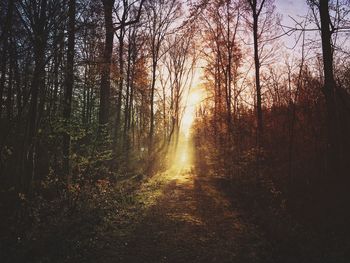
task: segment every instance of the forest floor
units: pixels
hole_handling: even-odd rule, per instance
[[[195,167],[192,158],[192,152],[187,143],[180,147],[176,158],[172,158],[172,167],[164,172],[160,172],[151,177],[142,180],[128,192],[119,192],[115,189],[109,193],[98,196],[97,206],[83,196],[84,205],[71,212],[67,212],[61,219],[56,213],[50,218],[40,219],[40,224],[31,232],[27,232],[26,237],[19,237],[16,245],[11,247],[9,262],[123,262],[127,263],[138,262],[172,262],[177,263],[186,262],[266,262],[267,243],[254,225],[246,222],[242,219],[240,212],[220,191],[217,187],[216,178],[205,173],[201,174]],[[101,214],[101,207],[106,206]]]
[[[138,219],[137,225],[132,227],[132,230],[125,232],[123,238],[107,235],[101,241],[110,244],[99,251],[99,256],[97,262],[248,262],[269,262],[268,257],[270,250],[266,241],[255,225],[247,223],[242,217],[240,212],[228,198],[223,195],[217,187],[218,178],[199,173],[192,163],[189,149],[185,145],[171,169],[154,176],[143,185],[138,192],[138,196],[142,196],[143,204],[147,207]]]
[[[102,190],[98,193],[83,195],[73,209],[62,209],[62,202],[55,206],[51,203],[44,209],[45,213],[34,227],[23,236],[16,238],[15,243],[8,243],[7,253],[9,257],[1,262],[97,262],[106,263],[119,262],[124,263],[141,262],[145,263],[172,262],[176,263],[189,262],[230,262],[247,263],[274,262],[278,263],[349,262],[348,244],[333,236],[319,234],[315,235],[289,221],[287,217],[271,214],[266,207],[259,205],[251,189],[245,194],[240,185],[203,167],[194,164],[193,151],[187,143],[179,148],[177,156],[171,161],[172,167],[151,177],[142,179],[138,178],[131,182],[129,177],[119,183],[119,187],[106,187],[109,191]]]
[[[327,233],[319,229],[301,225],[292,220],[288,215],[281,214],[266,206],[252,188],[242,189],[239,182],[234,182],[225,176],[210,170],[205,164],[205,159],[200,162],[194,160],[194,151],[188,142],[179,145],[177,156],[171,160],[173,164],[171,168],[144,181],[136,192],[137,203],[141,204],[130,228],[121,227],[117,232],[117,237],[111,233],[100,240],[105,246],[99,252],[95,262],[148,262],[152,263],[165,262],[179,263],[184,262],[230,262],[247,263],[274,262],[278,263],[349,262],[348,243],[344,242],[345,238],[340,238],[331,231]]]
[[[238,211],[232,207],[229,201],[213,187],[212,178],[198,176],[191,168],[185,168],[180,171],[176,178],[169,178],[156,202],[150,207],[133,232],[128,235],[124,241],[124,246],[114,250],[108,250],[103,253],[106,262],[112,262],[118,258],[117,262],[260,262],[263,257],[266,242],[262,242],[262,238],[254,226],[243,222]]]

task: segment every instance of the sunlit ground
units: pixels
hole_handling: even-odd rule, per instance
[[[168,156],[169,164],[169,169],[150,178],[144,183],[140,192],[140,196],[144,203],[148,205],[152,205],[156,202],[157,198],[163,195],[163,187],[172,182],[190,187],[193,186],[193,160],[194,162],[193,153],[194,153],[191,135],[191,129],[195,119],[196,109],[205,97],[205,93],[199,88],[194,88],[188,92],[188,97],[184,100],[185,106],[184,114],[181,123],[180,133],[178,143],[176,149],[171,149]]]
[[[186,138],[184,134],[183,133],[179,139],[179,141],[177,148],[176,153],[170,154],[172,156],[169,156],[170,164],[169,169],[163,172],[157,174],[151,177],[142,184],[141,190],[139,193],[139,197],[146,206],[151,206],[157,203],[158,198],[164,195],[164,188],[173,183],[175,183],[178,185],[185,185],[189,187],[193,187],[193,151],[191,142],[189,138]]]
[[[186,138],[185,135],[182,135],[182,138],[180,138],[176,151],[172,159],[172,164],[170,168],[167,172],[170,177],[177,180],[181,183],[188,181],[190,178],[190,173],[192,169],[193,163],[193,152],[192,145],[189,138]]]

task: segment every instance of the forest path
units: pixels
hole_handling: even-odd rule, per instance
[[[215,179],[204,174],[199,174],[194,167],[189,156],[189,151],[186,145],[180,152],[177,164],[167,171],[154,176],[144,188],[142,195],[152,195],[154,199],[133,231],[126,236],[122,244],[108,255],[104,254],[106,262],[229,262],[262,262],[264,247],[265,243],[255,227],[244,222],[239,213],[225,197],[215,188]]]

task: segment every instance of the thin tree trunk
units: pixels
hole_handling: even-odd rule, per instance
[[[151,90],[150,99],[150,108],[151,106],[150,112],[151,110],[150,117],[150,123],[149,142],[149,146],[148,151],[150,155],[153,153],[153,146],[154,128],[154,95],[155,91],[156,73],[157,63],[155,59],[153,59],[152,74]]]
[[[125,28],[122,26],[120,29],[120,36],[118,37],[119,43],[119,86],[118,90],[117,109],[115,125],[114,145],[113,149],[114,153],[114,156],[116,156],[119,149],[119,144],[121,140],[120,135],[121,127],[121,123],[122,101],[123,94],[124,78],[124,58],[123,54],[124,48],[124,44]]]
[[[253,29],[254,47],[254,54],[255,74],[256,96],[257,101],[256,99],[257,125],[257,135],[258,147],[260,147],[262,143],[263,131],[263,126],[262,105],[261,93],[260,74],[260,61],[259,57],[258,40],[258,17],[256,13],[254,13]]]
[[[65,118],[66,129],[63,136],[63,166],[64,172],[67,176],[67,181],[69,184],[70,178],[70,166],[69,161],[71,140],[70,136],[69,125],[71,120],[72,102],[72,95],[74,83],[74,63],[75,41],[75,16],[76,4],[75,0],[69,0],[69,9],[68,14],[69,18],[68,25],[68,48],[67,53],[66,76],[65,84],[64,105],[63,117]]]
[[[128,150],[129,145],[128,130],[128,122],[130,113],[129,110],[130,110],[129,106],[130,100],[129,102],[130,97],[131,69],[131,59],[132,53],[131,55],[132,49],[132,45],[131,47],[130,40],[131,30],[129,30],[129,38],[128,53],[126,79],[126,96],[125,100],[124,119],[123,142],[124,148],[124,149]]]

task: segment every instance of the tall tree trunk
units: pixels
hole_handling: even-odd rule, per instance
[[[256,100],[256,111],[257,119],[256,142],[257,149],[256,156],[256,172],[257,178],[256,182],[259,183],[259,178],[261,174],[261,153],[260,149],[263,145],[263,125],[262,102],[261,93],[260,72],[260,68],[259,45],[259,35],[258,37],[259,23],[258,25],[259,16],[265,3],[265,0],[261,0],[260,4],[258,6],[258,0],[248,0],[249,4],[251,8],[253,20],[253,31],[254,53],[255,76]]]
[[[258,147],[261,146],[263,133],[263,126],[262,105],[261,93],[260,74],[260,61],[259,57],[258,40],[258,16],[256,13],[256,9],[253,15],[253,28],[254,50],[254,54],[255,74],[256,96],[256,102],[257,124],[257,133]]]
[[[6,106],[7,116],[8,121],[10,122],[12,118],[13,114],[13,84],[14,80],[13,76],[14,66],[13,48],[11,46],[10,49],[10,53],[9,51],[10,57],[10,59],[9,78],[7,90]]]
[[[129,37],[128,53],[126,77],[126,96],[125,100],[124,119],[123,140],[123,147],[126,151],[128,153],[129,142],[128,133],[128,123],[130,112],[129,104],[130,102],[131,74],[132,53],[132,45],[130,39],[131,41],[131,30],[129,30],[129,34],[128,39]]]
[[[118,37],[119,43],[119,86],[118,90],[117,109],[115,125],[114,146],[113,148],[115,157],[117,153],[120,145],[119,144],[121,138],[120,137],[121,122],[122,102],[123,93],[124,79],[124,58],[123,54],[124,48],[124,42],[125,30],[124,26],[121,26],[120,31],[120,36]]]
[[[68,45],[67,54],[66,75],[65,84],[64,105],[63,116],[65,120],[66,128],[63,137],[63,160],[64,158],[63,168],[69,184],[70,178],[70,169],[69,160],[71,140],[70,136],[69,125],[71,120],[72,102],[72,94],[74,83],[74,63],[75,41],[75,22],[76,4],[75,0],[69,0],[69,6],[68,15],[69,19],[68,24]]]
[[[150,122],[149,141],[149,146],[148,150],[149,154],[152,154],[153,152],[153,146],[154,128],[154,99],[155,89],[156,77],[157,59],[153,59],[152,72],[151,92],[150,97]]]
[[[38,19],[37,24],[33,25],[37,33],[34,38],[34,70],[31,85],[30,105],[26,136],[24,140],[24,147],[21,153],[21,159],[24,162],[22,167],[23,171],[20,171],[22,178],[22,184],[23,190],[27,191],[30,190],[30,184],[34,178],[34,174],[36,149],[36,141],[35,137],[37,134],[38,125],[40,121],[38,115],[38,109],[39,93],[44,88],[45,80],[45,53],[47,42],[47,35],[45,25],[47,17],[46,15],[47,9],[47,0],[42,0],[40,8],[40,14],[38,14]]]
[[[5,23],[1,38],[4,43],[3,44],[3,48],[1,51],[2,55],[1,55],[0,78],[0,117],[1,117],[3,101],[3,94],[5,86],[6,76],[7,63],[9,44],[9,38],[12,24],[12,20],[14,7],[14,0],[9,0],[8,3],[8,11],[6,16]]]
[[[233,41],[231,41],[231,32],[230,28],[231,26],[230,19],[229,6],[229,2],[228,0],[226,4],[227,12],[227,43],[228,61],[227,65],[226,92],[227,112],[227,122],[229,134],[231,137],[232,129],[232,111],[231,107],[232,95],[232,65],[233,61],[232,56],[233,45]]]
[[[332,33],[330,29],[331,22],[329,12],[328,0],[320,0],[319,9],[320,13],[322,46],[323,55],[324,77],[324,93],[326,102],[327,116],[328,149],[328,168],[327,174],[330,176],[338,173],[339,167],[338,168],[340,153],[339,153],[338,130],[339,125],[335,99],[335,90],[336,84],[334,79],[333,64],[332,38]]]
[[[104,9],[105,27],[105,40],[103,57],[101,74],[100,97],[99,122],[100,128],[108,124],[110,103],[109,101],[110,95],[110,70],[112,58],[113,46],[114,33],[113,24],[113,9],[115,0],[102,0],[103,5]]]

